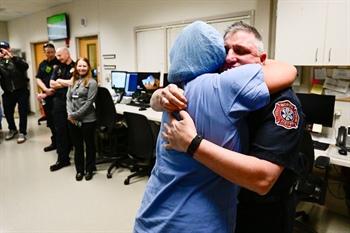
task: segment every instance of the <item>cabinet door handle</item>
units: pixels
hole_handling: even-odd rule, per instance
[[[315,62],[319,61],[317,60],[318,54],[318,48],[316,49],[315,58]]]
[[[328,62],[332,61],[331,60],[331,54],[332,48],[330,48],[329,51]]]

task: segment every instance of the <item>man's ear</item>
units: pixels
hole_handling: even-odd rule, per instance
[[[265,65],[265,61],[267,58],[267,54],[266,53],[262,53],[260,56],[260,58],[261,64]]]

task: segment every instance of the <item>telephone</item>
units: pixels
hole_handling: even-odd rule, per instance
[[[336,147],[337,145],[340,149],[339,148],[338,153],[343,155],[347,155],[346,142],[347,134],[347,130],[345,126],[340,126],[338,130],[338,135],[336,141]]]
[[[344,146],[345,148],[346,144],[347,131],[345,126],[341,126],[340,128],[339,126],[337,140],[336,139],[336,144],[338,147],[342,147]]]

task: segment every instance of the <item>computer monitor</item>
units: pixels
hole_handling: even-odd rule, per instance
[[[137,86],[138,74],[136,73],[130,73],[128,72],[126,77],[125,92],[125,96],[132,96],[137,90]]]
[[[125,86],[127,73],[126,71],[122,71],[112,70],[111,73],[111,88],[115,90],[117,92],[124,92],[125,90]]]
[[[169,86],[169,82],[167,78],[168,77],[168,73],[164,73],[163,76],[163,86],[161,87],[165,88],[168,84]]]
[[[152,93],[159,88],[160,82],[160,72],[137,72],[138,77],[137,80],[137,91],[140,92],[144,91],[147,93]]]
[[[329,95],[306,94],[304,93],[296,93],[301,103],[303,112],[306,116],[306,124],[320,124],[326,127],[333,127],[334,110],[335,102],[335,96]]]

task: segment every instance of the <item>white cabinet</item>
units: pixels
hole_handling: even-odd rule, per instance
[[[275,59],[285,61],[297,65],[306,65],[310,66],[325,65],[350,65],[350,0],[310,0],[306,1],[302,0],[279,0],[277,8],[276,40],[275,49]]]

